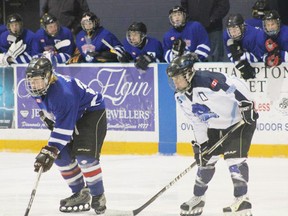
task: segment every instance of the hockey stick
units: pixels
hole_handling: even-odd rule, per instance
[[[123,55],[112,46],[104,39],[101,39],[101,42],[107,46],[111,51],[121,58],[122,56]]]
[[[142,211],[160,196],[173,185],[186,174],[197,164],[196,161],[195,161],[168,184],[164,187],[156,194],[150,199],[148,201],[138,208],[134,210],[130,211],[111,210],[107,210],[105,214],[105,216],[133,216],[137,215]],[[206,151],[202,153],[205,155],[205,154],[209,154],[211,153],[223,143],[234,131],[244,124],[244,120],[242,120],[239,122],[232,128],[220,139],[210,148]]]
[[[26,211],[24,215],[24,216],[28,216],[29,213],[34,199],[36,192],[37,187],[42,173],[43,171],[43,167],[41,166],[38,172],[35,184],[31,194],[30,200],[28,204],[28,208],[27,206]]]

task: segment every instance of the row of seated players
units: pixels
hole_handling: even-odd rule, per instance
[[[42,27],[35,33],[28,29],[23,28],[23,18],[18,14],[13,14],[7,17],[7,30],[1,33],[0,38],[0,63],[5,66],[15,63],[29,63],[33,56],[43,54],[53,56],[58,63],[101,62],[135,62],[135,67],[145,70],[150,62],[170,62],[176,57],[191,52],[197,53],[199,61],[206,61],[210,51],[210,43],[207,32],[199,22],[193,21],[188,21],[186,12],[182,6],[175,6],[169,12],[169,19],[172,26],[164,35],[162,43],[156,39],[147,35],[147,29],[144,23],[140,22],[135,22],[130,25],[127,31],[125,40],[121,43],[115,35],[100,25],[100,19],[92,12],[85,12],[82,17],[81,24],[83,30],[78,33],[75,40],[70,30],[64,26],[60,26],[55,16],[48,14],[44,14],[40,21]],[[272,67],[288,61],[288,38],[284,35],[288,35],[288,27],[281,24],[280,18],[277,11],[268,11],[262,16],[263,25],[263,29],[246,24],[241,14],[230,14],[227,21],[226,29],[223,33],[223,38],[228,57],[240,71],[244,79],[255,78],[255,69],[249,64],[252,62],[264,62],[267,67]]]

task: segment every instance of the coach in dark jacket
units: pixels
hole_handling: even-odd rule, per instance
[[[58,20],[62,26],[68,27],[72,32],[75,36],[81,29],[81,25],[80,25],[82,17],[82,14],[85,12],[90,11],[89,8],[88,4],[86,0],[45,0],[43,5],[42,8],[42,14],[47,13],[54,15]]]
[[[223,61],[224,55],[224,50],[222,34],[223,29],[223,25],[222,23],[223,19],[227,14],[229,12],[230,6],[229,0],[204,0],[206,1],[200,0],[181,0],[181,4],[186,10],[189,16],[189,20],[198,21],[204,26],[208,33],[211,44],[211,52],[209,60],[217,62],[219,61]]]

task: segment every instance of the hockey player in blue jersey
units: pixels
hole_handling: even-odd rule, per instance
[[[288,62],[288,26],[284,25],[281,25],[281,22],[280,17],[277,11],[273,10],[268,12],[267,12],[263,18],[264,39],[263,46],[266,48],[265,53],[263,56],[263,61],[265,62],[265,66],[270,67],[278,66],[279,65],[283,62]]]
[[[140,69],[142,70],[146,70],[149,64],[153,62],[163,62],[163,50],[161,42],[156,39],[149,36],[147,36],[147,28],[145,24],[141,22],[133,22],[128,28],[127,32],[126,33],[126,38],[123,42],[124,49],[130,54],[132,58],[135,62],[135,66]]]
[[[249,89],[244,80],[234,76],[230,77],[223,73],[207,71],[196,71],[193,66],[197,59],[197,55],[190,53],[174,59],[167,68],[167,73],[170,85],[175,92],[175,99],[183,112],[192,124],[195,139],[192,143],[194,154],[198,167],[194,188],[194,196],[189,200],[180,206],[182,216],[192,216],[201,215],[205,204],[205,194],[209,184],[215,172],[215,166],[222,153],[228,166],[233,184],[235,201],[230,206],[223,208],[224,215],[243,216],[252,216],[251,210],[252,206],[248,196],[248,186],[249,174],[247,160],[249,150],[253,134],[256,127],[256,121],[258,114],[255,110]],[[201,154],[209,149],[235,125],[239,123],[243,119],[245,123],[231,133],[223,143],[210,154]]]
[[[254,4],[252,8],[252,18],[248,19],[245,20],[245,23],[251,26],[252,26],[263,29],[261,28],[263,28],[262,20],[266,12],[269,11],[270,8],[268,0],[257,0]]]
[[[32,48],[33,51],[33,55],[37,55],[41,56],[43,52],[50,52],[55,58],[57,63],[65,63],[71,56],[74,52],[75,46],[73,35],[70,29],[60,25],[57,19],[54,15],[46,13],[42,16],[40,20],[41,28],[35,33],[35,37]]]
[[[252,26],[246,24],[241,14],[230,14],[228,17],[226,27],[228,28],[223,33],[224,45],[227,51],[227,55],[230,60],[235,63],[235,67],[240,71],[242,76],[245,80],[256,77],[256,73],[255,68],[251,66],[250,62],[255,62],[262,61],[262,57],[265,51],[263,44],[259,38],[263,36],[263,31]]]
[[[7,16],[7,24],[6,24],[8,31],[3,32],[0,36],[0,51],[5,54],[0,57],[0,64],[5,65],[5,66],[10,65],[14,63],[29,63],[32,57],[32,42],[34,37],[34,33],[30,30],[23,27],[23,18],[19,14],[15,13]]]
[[[164,58],[167,63],[171,62],[175,57],[180,56],[184,54],[189,52],[193,52],[197,54],[200,61],[205,61],[210,53],[210,43],[209,39],[208,34],[203,25],[196,21],[187,21],[187,14],[184,8],[180,6],[174,6],[169,12],[169,19],[172,27],[169,31],[164,34],[163,41]]]
[[[77,79],[66,76],[59,75],[54,72],[51,62],[45,57],[33,58],[26,69],[25,85],[28,92],[35,100],[41,110],[40,114],[41,118],[46,124],[49,129],[52,130],[47,145],[43,147],[38,155],[34,164],[35,172],[38,172],[41,167],[45,173],[52,167],[53,163],[57,164],[58,169],[72,191],[73,195],[60,201],[60,206],[59,210],[62,212],[71,212],[86,211],[90,210],[90,201],[92,196],[91,206],[95,211],[96,214],[104,214],[106,207],[106,201],[104,191],[101,168],[99,160],[104,139],[106,135],[107,125],[105,105],[102,95],[98,92],[96,92]]]
[[[100,26],[100,20],[94,13],[90,12],[85,12],[82,17],[81,24],[83,30],[78,33],[76,37],[76,44],[77,48],[80,53],[80,56],[74,56],[68,63],[81,62],[129,62],[129,58],[126,55],[128,54],[124,50],[123,46],[116,36],[102,26]],[[103,39],[110,44],[113,50],[109,50],[111,49],[101,41]],[[80,57],[77,61],[77,57]]]

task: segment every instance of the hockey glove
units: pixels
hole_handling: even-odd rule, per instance
[[[43,111],[41,111],[39,112],[40,118],[47,128],[51,131],[53,131],[55,123],[54,121],[50,119],[45,116]]]
[[[265,47],[268,52],[269,53],[275,50],[276,49],[278,49],[278,44],[274,41],[272,41],[274,40],[270,38],[266,40],[265,43]]]
[[[155,62],[155,60],[153,56],[151,55],[145,54],[141,54],[143,55],[139,55],[136,59],[135,64],[134,64],[136,68],[143,70],[146,70],[149,64],[153,62]]]
[[[243,55],[243,51],[240,45],[240,43],[232,39],[228,39],[227,44],[228,49],[229,49],[231,54],[234,61],[239,61],[242,55]]]
[[[241,101],[239,105],[240,111],[243,119],[247,124],[251,124],[257,120],[259,116],[255,109],[254,108],[254,103],[252,101],[248,101],[244,100],[245,101]]]
[[[269,68],[272,67],[280,65],[282,63],[281,59],[280,52],[277,47],[275,50],[267,54],[269,55],[265,58],[265,66]]]
[[[183,55],[183,54],[185,50],[186,45],[185,41],[180,38],[179,38],[175,40],[174,41],[174,42],[172,46],[172,52],[174,56],[179,56]]]
[[[198,166],[200,166],[205,167],[208,162],[212,156],[211,154],[203,154],[207,149],[208,151],[208,142],[203,142],[205,143],[200,144],[195,141],[191,141],[194,153],[194,157]]]
[[[34,164],[34,171],[37,172],[38,172],[41,166],[43,167],[43,172],[49,171],[52,166],[54,162],[58,155],[58,149],[55,147],[46,145],[46,146],[41,149],[40,153],[36,156],[36,160]]]
[[[13,42],[9,48],[7,52],[7,55],[13,58],[14,59],[15,59],[20,55],[26,50],[26,44],[23,44],[23,40],[18,41],[17,43]]]
[[[251,78],[255,78],[256,77],[256,73],[255,68],[251,66],[249,62],[246,60],[241,60],[236,66],[236,67],[241,73],[242,77],[246,80]]]
[[[121,52],[121,56],[118,56],[117,54],[117,58],[119,62],[124,63],[129,63],[132,58],[130,54],[128,52],[124,51],[125,52]]]

